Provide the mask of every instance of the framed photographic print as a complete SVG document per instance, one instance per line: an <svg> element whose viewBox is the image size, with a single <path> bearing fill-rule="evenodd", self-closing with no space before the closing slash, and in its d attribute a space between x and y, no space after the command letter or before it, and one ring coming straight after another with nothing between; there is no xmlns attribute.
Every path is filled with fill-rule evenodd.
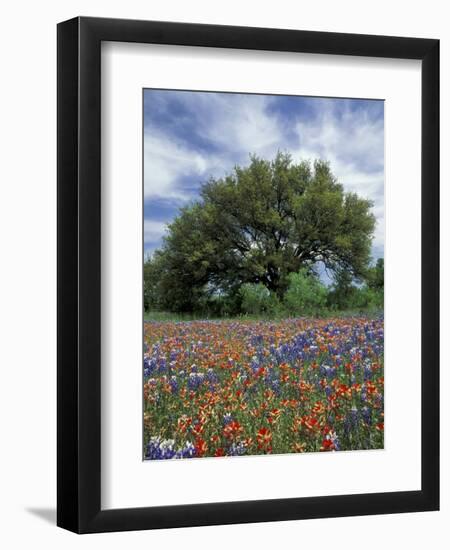
<svg viewBox="0 0 450 550"><path fill-rule="evenodd" d="M81 17L58 24L58 526L81 533L435 510L439 509L439 40Z"/></svg>

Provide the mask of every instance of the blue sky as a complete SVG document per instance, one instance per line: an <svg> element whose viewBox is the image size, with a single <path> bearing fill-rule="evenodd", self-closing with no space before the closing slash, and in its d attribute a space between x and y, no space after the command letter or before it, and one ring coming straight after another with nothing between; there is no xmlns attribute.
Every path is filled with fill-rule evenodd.
<svg viewBox="0 0 450 550"><path fill-rule="evenodd" d="M211 177L220 177L232 171L234 165L248 165L250 152L269 159L279 150L291 152L294 160L320 158L330 161L332 170L347 191L353 191L374 202L373 212L377 221L372 250L373 258L384 257L384 101L378 100L346 99L180 91L144 90L144 246L146 255L161 246L167 225L176 215L180 207L196 199L201 185Z"/></svg>

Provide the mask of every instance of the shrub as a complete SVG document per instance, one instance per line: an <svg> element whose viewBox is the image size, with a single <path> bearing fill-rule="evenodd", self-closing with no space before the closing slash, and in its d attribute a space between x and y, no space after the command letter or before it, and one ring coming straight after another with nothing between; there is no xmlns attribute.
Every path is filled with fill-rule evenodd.
<svg viewBox="0 0 450 550"><path fill-rule="evenodd" d="M384 302L384 294L383 290L375 290L365 285L358 289L355 295L353 303L355 308L366 310L369 309L376 309L383 308Z"/></svg>
<svg viewBox="0 0 450 550"><path fill-rule="evenodd" d="M288 277L289 285L284 297L284 306L289 313L295 315L316 315L322 313L326 305L327 293L327 289L314 274L309 273L306 269L302 269L297 273L291 273Z"/></svg>
<svg viewBox="0 0 450 550"><path fill-rule="evenodd" d="M272 315L278 312L280 305L279 299L275 294L270 292L262 283L254 284L250 283L246 283L240 286L239 293L242 301L241 304L241 309L243 313L250 314L267 314Z"/></svg>

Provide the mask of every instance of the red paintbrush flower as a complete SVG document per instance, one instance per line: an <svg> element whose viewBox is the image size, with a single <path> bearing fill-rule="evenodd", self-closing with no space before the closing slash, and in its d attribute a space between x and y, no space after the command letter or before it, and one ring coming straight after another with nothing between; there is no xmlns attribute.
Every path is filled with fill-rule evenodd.
<svg viewBox="0 0 450 550"><path fill-rule="evenodd" d="M312 416L306 416L302 417L301 421L302 425L306 427L308 430L313 431L319 431L320 429L320 425L318 420L315 416L311 415Z"/></svg>
<svg viewBox="0 0 450 550"><path fill-rule="evenodd" d="M257 440L259 449L264 448L271 444L272 438L272 434L268 428L263 427L258 430L257 435Z"/></svg>
<svg viewBox="0 0 450 550"><path fill-rule="evenodd" d="M325 412L325 408L323 404L319 401L317 401L314 406L312 410L313 413L317 414L321 414Z"/></svg>
<svg viewBox="0 0 450 550"><path fill-rule="evenodd" d="M192 433L196 436L197 436L201 435L204 429L204 427L203 423L199 422L198 422L192 426Z"/></svg>
<svg viewBox="0 0 450 550"><path fill-rule="evenodd" d="M225 437L230 439L234 438L240 433L243 431L243 428L238 421L230 421L224 428L223 433Z"/></svg>
<svg viewBox="0 0 450 550"><path fill-rule="evenodd" d="M268 420L271 424L276 422L282 413L282 410L277 408L273 408L269 414Z"/></svg>
<svg viewBox="0 0 450 550"><path fill-rule="evenodd" d="M203 439L199 438L197 438L195 444L196 457L197 456L199 457L204 456L205 452L206 453L208 448L206 443Z"/></svg>

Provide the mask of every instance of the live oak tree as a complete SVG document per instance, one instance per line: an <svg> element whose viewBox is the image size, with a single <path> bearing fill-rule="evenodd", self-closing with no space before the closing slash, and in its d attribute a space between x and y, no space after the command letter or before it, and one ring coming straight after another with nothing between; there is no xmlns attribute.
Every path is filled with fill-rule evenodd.
<svg viewBox="0 0 450 550"><path fill-rule="evenodd" d="M320 262L332 273L346 272L351 277L357 279L364 277L368 266L375 219L371 211L372 203L354 193L346 193L333 174L328 163L317 159L312 165L304 161L295 164L288 153L278 153L272 162L251 155L249 165L245 167L236 166L231 174L218 179L211 179L203 185L199 200L183 209L170 225L163 247L149 262L152 266L147 268L146 287L154 305L174 311L194 311L211 297L234 296L243 283L260 283L281 299L289 285L289 274L298 272L302 268L312 272Z"/></svg>

